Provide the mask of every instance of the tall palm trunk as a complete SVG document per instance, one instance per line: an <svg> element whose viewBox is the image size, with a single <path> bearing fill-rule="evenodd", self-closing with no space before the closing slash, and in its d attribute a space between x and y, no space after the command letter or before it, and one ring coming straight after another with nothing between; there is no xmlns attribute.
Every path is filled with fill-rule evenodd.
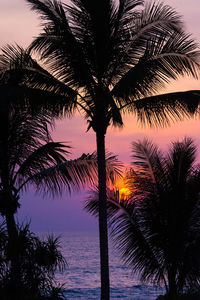
<svg viewBox="0 0 200 300"><path fill-rule="evenodd" d="M105 148L105 135L103 131L98 130L96 133L97 147L98 172L98 177L99 199L99 232L100 254L101 277L101 300L109 300L109 270L108 247L108 241L107 218L107 206L106 183L106 171Z"/></svg>
<svg viewBox="0 0 200 300"><path fill-rule="evenodd" d="M20 267L18 249L18 245L17 247L18 241L18 232L15 220L14 215L13 213L8 213L5 215L8 234L8 244L9 258L11 263L10 274L9 288L7 293L8 299L14 299L19 300L21 299L20 292Z"/></svg>
<svg viewBox="0 0 200 300"><path fill-rule="evenodd" d="M11 262L11 280L15 281L15 276L17 280L17 276L16 266L17 262L16 245L18 235L17 230L15 219L14 217L15 209L13 201L13 198L9 182L9 173L8 152L8 148L9 126L9 114L11 110L9 96L6 102L1 108L0 113L0 127L5 129L0 132L0 158L1 180L3 191L4 199L5 203L3 208L2 215L5 216L6 223L8 235L8 250L9 258ZM12 86L11 89L12 91Z"/></svg>
<svg viewBox="0 0 200 300"><path fill-rule="evenodd" d="M17 235L18 236L16 224L13 213L6 213L5 219L6 217L6 222L8 234L10 246L16 246L15 243L17 239Z"/></svg>
<svg viewBox="0 0 200 300"><path fill-rule="evenodd" d="M18 235L17 228L14 216L14 214L10 212L7 212L5 216L6 220L6 224L8 233L8 242L9 252L9 256L11 263L11 277L13 276L15 277L17 262L17 251L16 246Z"/></svg>
<svg viewBox="0 0 200 300"><path fill-rule="evenodd" d="M176 270L173 266L168 272L168 282L169 286L168 291L168 299L171 300L176 300L177 294L176 276Z"/></svg>

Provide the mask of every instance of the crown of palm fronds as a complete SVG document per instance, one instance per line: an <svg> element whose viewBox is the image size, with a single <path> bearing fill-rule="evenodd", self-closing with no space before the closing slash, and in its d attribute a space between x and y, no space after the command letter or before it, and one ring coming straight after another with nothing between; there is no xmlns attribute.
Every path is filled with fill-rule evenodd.
<svg viewBox="0 0 200 300"><path fill-rule="evenodd" d="M63 190L71 191L71 189L79 188L85 185L95 185L97 181L97 157L96 153L88 154L84 154L80 157L74 160L66 158L70 155L70 146L59 142L54 142L51 138L49 131L49 126L51 126L51 118L45 117L41 114L34 115L30 113L28 108L14 108L9 110L4 128L8 128L0 134L1 145L0 150L1 155L0 166L1 194L1 210L2 214L8 204L5 195L8 187L17 204L19 199L19 193L33 184L36 189L44 194L53 194L62 193ZM112 182L120 175L121 164L116 157L108 152L106 157L107 163L106 167L108 180Z"/></svg>
<svg viewBox="0 0 200 300"><path fill-rule="evenodd" d="M168 275L171 268L175 268L175 278L178 291L182 292L184 287L198 284L200 277L200 269L197 251L199 244L199 194L200 190L199 183L200 177L199 166L195 165L196 151L196 147L191 139L187 138L180 142L174 142L169 152L165 155L152 143L147 139L142 141L134 142L132 155L133 161L132 169L126 175L126 184L131 192L130 200L124 200L120 198L118 193L108 192L108 211L109 225L111 229L111 235L125 262L132 267L134 273L138 272L141 277L141 279L148 282L152 280L156 283L164 282L168 292ZM86 204L86 209L97 217L98 213L98 193L91 195Z"/></svg>
<svg viewBox="0 0 200 300"><path fill-rule="evenodd" d="M199 73L199 48L190 35L184 33L182 19L169 5L154 2L150 4L144 5L144 1L137 0L121 0L117 3L106 0L94 4L94 1L74 0L67 4L54 0L27 0L32 10L36 11L41 16L43 32L31 43L30 50L40 52L42 65L46 66L48 71L43 69L36 61L31 58L29 50L25 51L19 47L6 46L0 60L2 75L9 68L9 75L16 70L19 75L13 78L23 78L23 83L18 91L20 95L25 94L27 99L36 106L42 105L52 111L55 104L54 115L63 113L63 109L71 113L77 108L83 111L93 128L102 121L100 116L105 115L105 127L111 123L122 127L122 112L130 111L135 113L138 119L151 125L166 125L170 120L180 118L184 115L189 116L196 111L199 103L199 91L190 91L186 93L172 93L165 95L157 95L160 88L171 80L186 74L197 78ZM7 75L2 76L6 78L11 78Z"/></svg>

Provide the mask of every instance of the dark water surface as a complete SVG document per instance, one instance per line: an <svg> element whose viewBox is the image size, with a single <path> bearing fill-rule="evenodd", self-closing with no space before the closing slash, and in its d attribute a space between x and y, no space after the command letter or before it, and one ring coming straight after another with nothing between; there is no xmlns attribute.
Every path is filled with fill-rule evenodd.
<svg viewBox="0 0 200 300"><path fill-rule="evenodd" d="M99 262L99 251L98 234L89 232L69 232L61 234L62 238L62 251L68 263L68 267L63 274L58 273L56 278L59 283L65 283L65 294L68 300L75 299L80 299L87 300L100 298ZM162 294L162 289L157 287L157 288L150 285L142 285L138 279L131 274L131 270L127 267L123 265L116 250L110 244L110 269L111 291L111 299L148 300L152 300L156 299L156 296Z"/></svg>

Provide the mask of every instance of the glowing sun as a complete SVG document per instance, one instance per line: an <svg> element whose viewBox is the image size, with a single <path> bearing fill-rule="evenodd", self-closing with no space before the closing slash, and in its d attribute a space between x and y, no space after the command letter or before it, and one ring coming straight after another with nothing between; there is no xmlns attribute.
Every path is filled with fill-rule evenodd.
<svg viewBox="0 0 200 300"><path fill-rule="evenodd" d="M129 189L125 187L124 187L119 190L119 194L120 198L127 198L131 193Z"/></svg>

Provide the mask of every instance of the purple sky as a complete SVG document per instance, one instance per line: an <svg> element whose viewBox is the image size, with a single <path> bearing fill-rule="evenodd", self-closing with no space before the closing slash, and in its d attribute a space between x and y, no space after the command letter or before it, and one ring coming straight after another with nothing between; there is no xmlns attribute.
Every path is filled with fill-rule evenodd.
<svg viewBox="0 0 200 300"><path fill-rule="evenodd" d="M96 222L86 213L82 211L83 201L85 193L76 194L71 197L65 195L60 199L43 199L40 195L34 196L34 192L29 192L24 195L21 202L22 206L19 215L20 221L26 217L31 220L33 230L42 231L90 230L96 229ZM133 116L125 116L124 121L125 125L123 130L115 129L110 129L106 138L107 149L118 155L120 160L127 164L130 162L130 143L136 139L146 136L150 137L165 150L170 141L185 136L190 136L194 138L196 143L200 145L199 134L200 120L187 120L174 124L170 128L160 129L153 129L143 128L138 124ZM40 30L39 25L40 21L34 12L30 11L28 6L24 0L0 0L0 48L8 43L17 43L25 47L28 46L32 39ZM59 121L53 134L55 140L60 141L67 141L73 146L72 153L72 157L80 156L83 152L87 153L95 150L95 136L92 132L86 133L87 124L81 115L77 115L71 119ZM183 16L187 32L192 33L195 38L200 42L200 4L199 0L166 0L164 3L171 5ZM200 82L190 78L186 78L172 83L166 89L160 92L194 89L200 89Z"/></svg>

